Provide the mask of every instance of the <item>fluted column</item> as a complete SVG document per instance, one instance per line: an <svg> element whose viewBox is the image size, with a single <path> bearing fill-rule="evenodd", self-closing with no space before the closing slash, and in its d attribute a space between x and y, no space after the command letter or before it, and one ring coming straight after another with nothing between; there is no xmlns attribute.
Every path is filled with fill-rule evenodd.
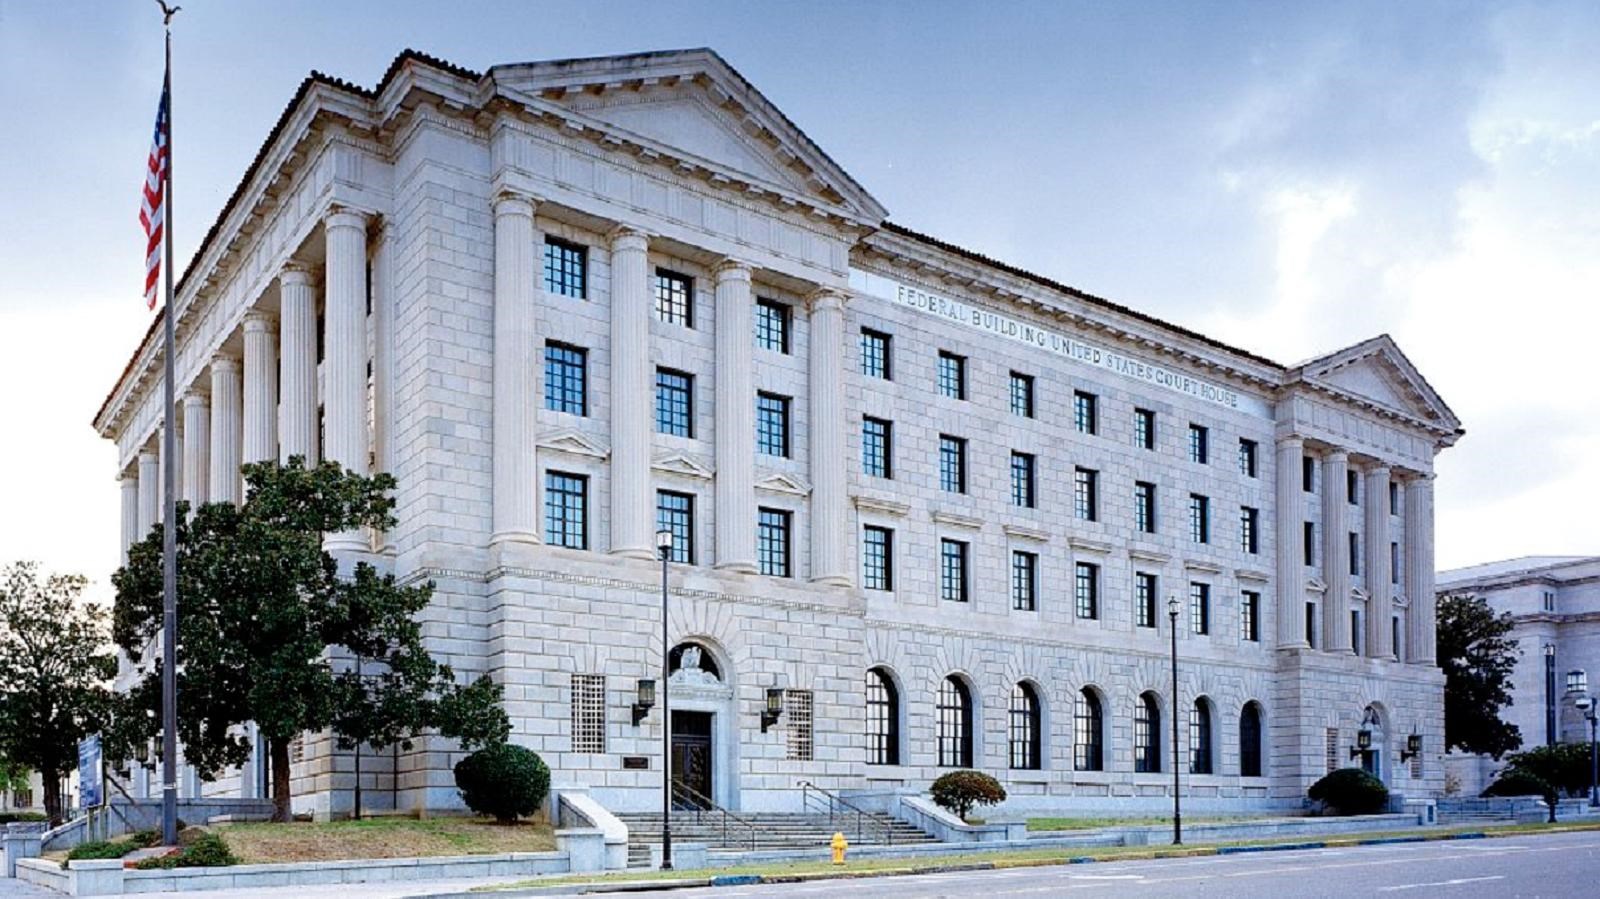
<svg viewBox="0 0 1600 899"><path fill-rule="evenodd" d="M189 503L191 516L208 499L210 456L210 401L209 396L192 387L183 397L182 473L180 499Z"/></svg>
<svg viewBox="0 0 1600 899"><path fill-rule="evenodd" d="M308 467L319 462L318 439L317 364L317 318L311 271L297 265L290 265L280 274L280 384L279 451L281 460L285 461L294 456L304 456Z"/></svg>
<svg viewBox="0 0 1600 899"><path fill-rule="evenodd" d="M241 384L239 362L232 357L222 353L212 357L211 368L210 474L208 492L210 501L238 504L242 498L242 485L240 471L242 460Z"/></svg>
<svg viewBox="0 0 1600 899"><path fill-rule="evenodd" d="M151 530L160 517L161 500L160 487L160 458L157 452L149 450L138 453L137 479L139 488L137 511L137 527L138 539L142 540L149 535Z"/></svg>
<svg viewBox="0 0 1600 899"><path fill-rule="evenodd" d="M808 373L808 387L810 400L809 447L812 487L810 517L812 545L811 563L813 581L841 585L850 585L852 567L847 560L848 508L846 477L844 370L844 294L825 287L811 297Z"/></svg>
<svg viewBox="0 0 1600 899"><path fill-rule="evenodd" d="M1410 605L1410 617L1406 627L1408 643L1407 661L1431 666L1436 660L1434 573L1434 544L1433 475L1418 475L1405 483L1405 539L1406 589Z"/></svg>
<svg viewBox="0 0 1600 899"><path fill-rule="evenodd" d="M366 381L367 217L363 214L336 207L324 220L326 247L325 292L324 388L325 446L328 459L338 463L348 472L363 475L369 473L369 446L367 438L367 402ZM326 538L329 549L370 550L370 541L360 532L342 532Z"/></svg>
<svg viewBox="0 0 1600 899"><path fill-rule="evenodd" d="M1276 478L1277 624L1278 644L1280 648L1304 648L1309 646L1308 637L1304 632L1305 568L1302 556L1302 529L1304 521L1301 477L1304 443L1302 438L1290 436L1277 441Z"/></svg>
<svg viewBox="0 0 1600 899"><path fill-rule="evenodd" d="M136 471L125 471L118 477L121 497L120 531L121 541L120 546L119 567L126 566L128 558L128 549L134 543L143 538L144 534L139 529L139 515L140 485Z"/></svg>
<svg viewBox="0 0 1600 899"><path fill-rule="evenodd" d="M751 272L749 266L727 259L715 268L715 443L716 465L715 496L716 568L751 572L755 571L754 412L753 338Z"/></svg>
<svg viewBox="0 0 1600 899"><path fill-rule="evenodd" d="M395 229L391 223L380 223L371 263L371 279L373 346L373 441L376 472L395 474L394 441L394 366L395 314L392 269L394 262ZM377 533L376 545L379 552L392 555L396 550L392 530Z"/></svg>
<svg viewBox="0 0 1600 899"><path fill-rule="evenodd" d="M1370 657L1388 659L1395 655L1391 628L1393 587L1389 559L1389 520L1388 495L1390 473L1388 468L1379 466L1366 471L1364 487L1365 537L1364 547L1365 557L1363 570L1368 594L1367 653Z"/></svg>
<svg viewBox="0 0 1600 899"><path fill-rule="evenodd" d="M1349 570L1346 482L1349 455L1343 450L1333 450L1324 457L1322 467L1323 572L1327 587L1324 599L1324 648L1331 652L1350 651L1349 597L1351 585Z"/></svg>
<svg viewBox="0 0 1600 899"><path fill-rule="evenodd" d="M641 558L654 558L653 519L654 502L650 490L650 456L653 394L649 353L649 326L652 310L648 261L648 239L644 232L624 225L611 234L611 306L610 331L611 389L611 553Z"/></svg>
<svg viewBox="0 0 1600 899"><path fill-rule="evenodd" d="M260 462L277 458L277 368L276 323L269 314L254 309L245 316L243 328L244 332L242 462Z"/></svg>
<svg viewBox="0 0 1600 899"><path fill-rule="evenodd" d="M539 293L537 251L539 242L534 223L534 204L527 196L502 191L494 200L493 445L493 529L490 546L503 554L516 545L538 544L538 468L536 449L535 309Z"/></svg>

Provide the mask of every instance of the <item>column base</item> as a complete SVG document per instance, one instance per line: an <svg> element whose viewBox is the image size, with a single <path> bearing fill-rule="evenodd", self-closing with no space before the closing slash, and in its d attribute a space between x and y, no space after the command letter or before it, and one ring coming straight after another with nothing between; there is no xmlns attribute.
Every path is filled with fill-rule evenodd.
<svg viewBox="0 0 1600 899"><path fill-rule="evenodd" d="M852 585L849 577L839 574L827 574L825 575L819 575L811 578L811 583L828 586L849 587Z"/></svg>
<svg viewBox="0 0 1600 899"><path fill-rule="evenodd" d="M659 557L653 548L645 547L622 547L610 550L609 554L618 557L659 561Z"/></svg>
<svg viewBox="0 0 1600 899"><path fill-rule="evenodd" d="M715 570L744 574L756 574L758 569L755 563L747 561L729 561L718 563L713 566Z"/></svg>
<svg viewBox="0 0 1600 899"><path fill-rule="evenodd" d="M494 535L489 544L489 562L491 569L507 567L526 567L534 562L537 549L543 545L536 535L526 532L507 532Z"/></svg>
<svg viewBox="0 0 1600 899"><path fill-rule="evenodd" d="M367 534L361 531L347 531L327 535L323 542L324 549L337 555L352 554L370 554L372 550L371 542Z"/></svg>

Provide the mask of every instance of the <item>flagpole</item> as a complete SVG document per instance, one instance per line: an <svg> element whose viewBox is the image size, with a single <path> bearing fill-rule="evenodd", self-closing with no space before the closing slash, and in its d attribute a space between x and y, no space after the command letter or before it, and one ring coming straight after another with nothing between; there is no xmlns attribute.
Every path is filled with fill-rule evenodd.
<svg viewBox="0 0 1600 899"><path fill-rule="evenodd" d="M165 265L164 349L163 508L163 675L161 683L163 747L162 842L168 846L177 846L177 743L176 650L177 628L176 498L175 381L175 351L173 233L171 60L170 21L176 10L163 3L166 66L164 90L167 95L167 121L163 232Z"/></svg>

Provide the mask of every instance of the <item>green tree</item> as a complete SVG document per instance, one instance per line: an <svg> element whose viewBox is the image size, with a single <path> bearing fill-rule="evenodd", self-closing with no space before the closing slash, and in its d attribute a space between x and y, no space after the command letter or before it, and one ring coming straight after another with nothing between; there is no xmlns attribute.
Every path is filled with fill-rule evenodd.
<svg viewBox="0 0 1600 899"><path fill-rule="evenodd" d="M272 462L244 466L248 497L242 505L212 503L178 516L179 662L179 733L187 759L207 778L245 761L251 748L238 725L254 721L270 755L276 820L288 820L290 811L289 744L302 731L331 728L343 748L367 741L379 749L399 742L406 749L423 730L434 729L470 748L504 740L510 731L499 688L485 677L465 686L426 652L416 616L430 601L433 584L403 585L364 562L342 575L334 558L322 548L325 534L394 525L391 475L359 476L329 461L310 469L296 456L283 465ZM162 600L161 528L130 550L128 564L116 574L115 640L135 660L160 629ZM137 705L158 709L159 661L133 692ZM356 672L353 658L364 659L362 673ZM154 721L154 717L128 716L131 721Z"/></svg>
<svg viewBox="0 0 1600 899"><path fill-rule="evenodd" d="M1507 637L1513 625L1509 612L1496 615L1483 598L1468 594L1448 596L1440 600L1437 607L1437 657L1445 675L1445 748L1489 755L1496 759L1522 746L1520 728L1501 719L1500 710L1513 702L1509 689L1509 676L1521 652L1516 642Z"/></svg>
<svg viewBox="0 0 1600 899"><path fill-rule="evenodd" d="M77 765L77 743L102 728L113 715L118 701L107 683L116 673L116 656L109 643L106 609L79 601L87 579L77 575L51 575L41 581L37 564L24 562L8 566L0 575L0 759L7 761L7 777L19 770L35 769L42 775L45 810L53 826L62 822L63 807L60 782Z"/></svg>

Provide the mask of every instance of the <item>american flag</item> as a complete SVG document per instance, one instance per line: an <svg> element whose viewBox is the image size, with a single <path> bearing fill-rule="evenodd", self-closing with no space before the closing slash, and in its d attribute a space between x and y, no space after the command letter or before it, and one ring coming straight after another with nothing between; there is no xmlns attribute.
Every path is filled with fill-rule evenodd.
<svg viewBox="0 0 1600 899"><path fill-rule="evenodd" d="M153 310L156 304L156 290L160 273L165 214L165 185L168 172L169 112L170 82L165 79L148 159L146 179L142 192L140 217L147 239L145 296L148 307Z"/></svg>

